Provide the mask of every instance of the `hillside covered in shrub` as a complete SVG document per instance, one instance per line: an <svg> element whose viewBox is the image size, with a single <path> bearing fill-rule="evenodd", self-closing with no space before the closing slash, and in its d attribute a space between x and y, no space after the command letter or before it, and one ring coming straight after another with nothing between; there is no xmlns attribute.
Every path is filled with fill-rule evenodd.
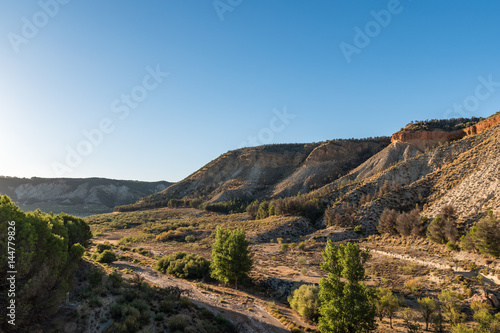
<svg viewBox="0 0 500 333"><path fill-rule="evenodd" d="M73 283L77 266L92 236L89 226L81 219L65 214L46 214L39 211L24 213L6 196L0 196L0 203L0 255L0 259L4 264L9 262L9 270L17 273L9 273L9 278L15 277L15 288L9 287L9 293L1 292L0 297L3 304L15 304L15 327L6 321L14 318L1 316L0 325L3 331L10 331L27 332L34 331L38 323L56 312ZM1 274L2 281L6 281L7 270L2 269Z"/></svg>

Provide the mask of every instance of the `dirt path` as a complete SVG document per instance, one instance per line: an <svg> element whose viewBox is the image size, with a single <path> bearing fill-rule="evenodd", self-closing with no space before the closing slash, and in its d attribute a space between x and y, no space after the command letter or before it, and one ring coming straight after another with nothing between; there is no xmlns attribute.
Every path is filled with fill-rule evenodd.
<svg viewBox="0 0 500 333"><path fill-rule="evenodd" d="M160 273L149 267L133 263L122 261L118 261L114 263L121 268L128 268L133 269L136 273L147 281L162 287L175 286L189 291L189 296L197 306L206 308L215 314L220 314L239 327L240 332L274 332L279 333L290 332L281 323L266 311L261 301L257 300L252 297L247 297L247 301L243 303L226 296L210 291L200 290L193 284L188 281L165 275Z"/></svg>

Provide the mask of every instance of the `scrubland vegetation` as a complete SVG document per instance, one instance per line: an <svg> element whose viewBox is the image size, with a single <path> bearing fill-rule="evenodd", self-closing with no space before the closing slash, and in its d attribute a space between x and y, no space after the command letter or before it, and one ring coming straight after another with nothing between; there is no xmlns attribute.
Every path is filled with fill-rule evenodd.
<svg viewBox="0 0 500 333"><path fill-rule="evenodd" d="M60 251L66 249L68 258L63 270L52 261L39 259L47 269L59 269L61 279L68 279L67 287L41 301L33 299L43 305L35 317L25 317L29 325L57 325L58 305L63 302L67 291L71 291L70 297L80 304L78 310L69 309L71 320L77 327L93 325L103 332L137 332L154 328L167 331L209 332L213 329L237 330L236 326L189 300L190 290L152 287L130 268L119 268L123 261L155 268L158 272L178 278L199 281L195 284L202 294L222 290L223 295L233 288L244 295L249 293L276 302L265 307L291 331L352 332L378 331L385 327L411 332L426 330L458 332L495 332L500 321L487 298L478 297L486 287L480 277L465 277L440 268L430 267L398 259L389 259L362 249L390 247L394 250L403 244L428 244L428 251L434 246L445 254L463 250L498 258L498 222L492 213L481 219L467 233L457 222L453 207L447 206L432 220L422 217L418 207L408 212L385 210L379 220L379 236L372 236L359 243L338 243L318 241L310 237L301 239L299 234L281 238L275 226L283 225L285 231L300 217L278 210L283 215L255 216L245 213L225 214L190 208L167 208L137 212L97 215L88 219L91 229L83 220L64 215L21 212L4 196L1 208L22 224L23 219L29 220L37 231L50 223L57 237L40 231L37 240L43 244L42 236L61 240ZM92 228L98 242L83 257L85 265L80 264L81 278L75 278L76 264L90 242ZM279 265L290 267L294 273L277 276L269 269ZM264 243L255 242L269 232L277 236ZM276 290L267 286L274 276L280 281ZM107 239L105 235L121 235L112 242L98 240ZM274 200L274 210L286 201ZM264 209L260 202L254 205L258 211ZM307 202L299 196L290 201ZM282 284L288 286L284 295L280 289ZM231 299L221 299L221 304L230 303ZM464 261L456 265L473 265Z"/></svg>

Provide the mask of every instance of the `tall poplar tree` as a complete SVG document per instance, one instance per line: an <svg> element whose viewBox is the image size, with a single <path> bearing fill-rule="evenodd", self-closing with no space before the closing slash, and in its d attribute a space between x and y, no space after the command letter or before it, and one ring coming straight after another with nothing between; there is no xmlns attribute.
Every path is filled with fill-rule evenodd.
<svg viewBox="0 0 500 333"><path fill-rule="evenodd" d="M221 228L217 228L216 233L216 240L212 247L212 251L211 276L216 279L225 283L234 282L237 290L238 286L238 282L247 277L250 270L253 264L252 257L249 248L249 241L246 239L244 229L237 229L232 231L228 230L224 230Z"/></svg>
<svg viewBox="0 0 500 333"><path fill-rule="evenodd" d="M365 275L364 263L370 258L369 252L361 251L358 244L348 243L337 247L329 240L322 254L324 261L320 267L329 273L327 278L321 278L319 288L319 296L321 300L319 326L321 332L353 333L358 332L369 332L376 328L375 318L376 314L376 307L375 303L376 293L364 283Z"/></svg>

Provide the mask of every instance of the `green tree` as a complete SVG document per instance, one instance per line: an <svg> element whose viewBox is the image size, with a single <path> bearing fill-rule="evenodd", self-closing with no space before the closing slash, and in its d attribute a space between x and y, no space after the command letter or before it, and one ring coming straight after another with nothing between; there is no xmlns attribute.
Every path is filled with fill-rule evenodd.
<svg viewBox="0 0 500 333"><path fill-rule="evenodd" d="M447 240L445 233L445 221L442 217L438 216L436 216L429 225L427 229L427 237L433 242L440 244L444 244L448 241Z"/></svg>
<svg viewBox="0 0 500 333"><path fill-rule="evenodd" d="M390 321L390 326L392 329L392 319L394 315L399 308L399 302L398 298L394 295L390 289L384 288L382 287L377 289L377 293L378 297L375 301L376 302L377 314L381 321L386 315Z"/></svg>
<svg viewBox="0 0 500 333"><path fill-rule="evenodd" d="M16 327L20 331L26 332L33 331L31 326L55 313L64 299L73 282L77 264L84 252L84 247L80 244L87 244L91 236L88 225L81 219L64 214L56 215L43 213L39 211L24 213L12 202L8 196L0 196L0 252L0 262L7 263L11 259L15 260L16 280ZM9 330L13 327L7 323L8 317L0 316L0 331ZM4 305L7 300L7 293L0 293L0 303ZM6 281L6 270L2 270L0 274L1 281ZM13 242L15 246L15 253L10 248Z"/></svg>
<svg viewBox="0 0 500 333"><path fill-rule="evenodd" d="M420 326L416 320L415 312L409 308L405 308L402 312L402 317L403 321L408 333L416 333L421 332Z"/></svg>
<svg viewBox="0 0 500 333"><path fill-rule="evenodd" d="M328 272L328 277L320 279L319 294L321 304L320 309L319 326L320 332L334 332L343 333L366 332L374 330L376 326L375 320L376 312L375 300L377 296L374 291L366 286L364 264L370 257L369 252L360 250L358 244L349 243L336 246L329 240L322 254L324 261L321 265L322 269Z"/></svg>
<svg viewBox="0 0 500 333"><path fill-rule="evenodd" d="M162 258L158 260L155 269L165 274L171 274L181 278L202 278L208 274L210 263L204 258L195 254L189 254L185 252L178 252Z"/></svg>
<svg viewBox="0 0 500 333"><path fill-rule="evenodd" d="M457 325L452 327L450 332L453 333L476 333L478 332L471 328L470 328L463 324L459 324Z"/></svg>
<svg viewBox="0 0 500 333"><path fill-rule="evenodd" d="M294 290L292 294L288 297L288 301L292 309L296 311L299 315L306 319L315 321L320 316L318 311L320 304L318 293L318 287L310 285L303 284L298 288Z"/></svg>
<svg viewBox="0 0 500 333"><path fill-rule="evenodd" d="M247 209L247 213L248 213L250 219L256 219L256 217L259 207L259 201L255 201L248 205Z"/></svg>
<svg viewBox="0 0 500 333"><path fill-rule="evenodd" d="M63 213L58 215L62 220L64 225L68 231L68 244L73 244L80 243L84 248L88 247L90 239L92 238L92 233L88 224L83 221L83 219L76 217Z"/></svg>
<svg viewBox="0 0 500 333"><path fill-rule="evenodd" d="M244 229L238 229L231 231L217 228L216 233L216 239L212 247L212 251L211 276L216 279L225 283L234 282L236 290L238 287L238 282L247 277L248 273L252 267L253 263L252 256L249 249L249 241L246 239Z"/></svg>
<svg viewBox="0 0 500 333"><path fill-rule="evenodd" d="M480 220L469 232L466 236L462 237L462 246L467 249L475 248L482 253L496 257L500 257L500 221L491 216L487 216Z"/></svg>
<svg viewBox="0 0 500 333"><path fill-rule="evenodd" d="M491 312L493 309L490 304L486 303L475 302L471 304L474 311L474 320L479 323L480 332L496 333L500 332L500 313L496 313L494 316Z"/></svg>
<svg viewBox="0 0 500 333"><path fill-rule="evenodd" d="M427 237L432 241L439 244L445 244L448 242L455 243L458 239L458 230L456 224L456 215L455 211L453 207L449 205L443 207L441 211L439 216L435 217L429 225L427 229Z"/></svg>
<svg viewBox="0 0 500 333"><path fill-rule="evenodd" d="M420 308L418 309L422 316L426 324L425 330L428 330L428 325L431 320L433 315L437 311L438 307L437 301L429 297L423 297L425 298L421 298L417 299L417 301L420 306Z"/></svg>
<svg viewBox="0 0 500 333"><path fill-rule="evenodd" d="M452 205L447 205L442 208L440 213L443 218L445 221L445 228L444 232L446 237L448 241L453 243L457 241L458 239L458 230L456 224L457 217L456 214L455 210Z"/></svg>
<svg viewBox="0 0 500 333"><path fill-rule="evenodd" d="M451 290L443 290L438 296L438 297L442 304L443 313L443 317L453 325L456 325L464 321L466 316L462 313L461 306L462 296L456 292Z"/></svg>
<svg viewBox="0 0 500 333"><path fill-rule="evenodd" d="M437 305L437 309L435 313L432 317L431 320L432 326L435 332L443 332L444 330L444 317L442 312L442 308L441 304L438 303Z"/></svg>
<svg viewBox="0 0 500 333"><path fill-rule="evenodd" d="M259 204L259 207L257 211L255 219L264 219L268 217L269 215L269 202L265 201L264 201Z"/></svg>

